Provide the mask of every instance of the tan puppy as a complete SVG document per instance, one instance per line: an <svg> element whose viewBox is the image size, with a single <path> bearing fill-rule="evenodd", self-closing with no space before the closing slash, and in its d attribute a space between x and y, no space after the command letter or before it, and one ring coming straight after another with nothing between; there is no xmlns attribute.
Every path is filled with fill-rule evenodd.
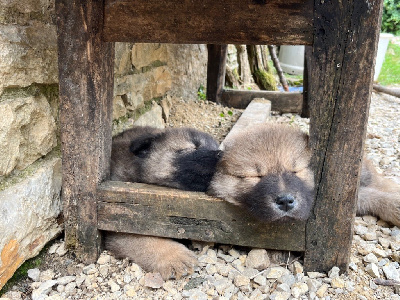
<svg viewBox="0 0 400 300"><path fill-rule="evenodd" d="M283 222L295 219L304 221L308 218L314 199L314 175L310 168L311 151L308 147L308 135L293 127L286 125L269 123L252 127L225 140L222 154L218 149L218 144L210 135L191 129L170 129L162 130L146 127L133 129L113 139L111 170L111 180L144 182L195 191L206 191L210 195L218 197L248 210L259 219L266 222ZM194 254L181 244L169 239L119 233L107 233L105 237L105 247L120 257L128 257L140 265L147 271L160 272L164 278L178 277L191 271L196 262ZM365 160L363 164L359 191L358 214L373 214L400 227L400 186L378 174L369 161Z"/></svg>

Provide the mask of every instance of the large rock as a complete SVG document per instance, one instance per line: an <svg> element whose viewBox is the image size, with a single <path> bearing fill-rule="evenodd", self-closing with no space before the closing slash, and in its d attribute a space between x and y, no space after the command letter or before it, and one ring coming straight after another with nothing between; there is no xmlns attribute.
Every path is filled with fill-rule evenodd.
<svg viewBox="0 0 400 300"><path fill-rule="evenodd" d="M134 123L135 126L150 126L158 128L165 128L164 119L163 121L162 114L162 107L156 104L154 102L150 110L146 112L137 119Z"/></svg>
<svg viewBox="0 0 400 300"><path fill-rule="evenodd" d="M57 144L56 133L56 125L47 99L42 94L32 95L22 93L6 95L0 98L0 113L1 117L0 126L0 176L8 175L15 168L22 170L39 158L47 154Z"/></svg>
<svg viewBox="0 0 400 300"><path fill-rule="evenodd" d="M25 176L21 178L10 178L6 181L1 182L0 191L0 289L13 274L18 267L26 260L37 255L46 243L57 235L62 229L56 219L59 215L61 211L60 191L61 189L61 159L52 154L49 158L41 162L38 162L31 166L29 171L25 171Z"/></svg>
<svg viewBox="0 0 400 300"><path fill-rule="evenodd" d="M160 44L133 44L130 57L126 55L131 44L122 44L116 43L116 50L115 80L114 93L115 96L120 96L125 100L126 108L131 111L143 106L145 102L155 99L165 97L167 93L173 96L193 99L197 99L197 91L200 85L206 85L206 81L207 51L205 45L182 45Z"/></svg>
<svg viewBox="0 0 400 300"><path fill-rule="evenodd" d="M56 33L56 26L49 24L35 23L32 25L26 26L4 25L0 25L0 95L4 88L10 86L19 86L24 87L36 83L49 84L58 82L57 54Z"/></svg>

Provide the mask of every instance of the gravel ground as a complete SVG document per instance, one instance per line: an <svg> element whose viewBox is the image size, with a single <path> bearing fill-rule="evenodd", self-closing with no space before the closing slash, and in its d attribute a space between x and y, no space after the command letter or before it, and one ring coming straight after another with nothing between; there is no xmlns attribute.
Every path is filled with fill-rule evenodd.
<svg viewBox="0 0 400 300"><path fill-rule="evenodd" d="M328 274L304 272L301 257L289 252L269 251L193 242L189 247L198 255L199 265L193 274L182 279L163 281L158 274L146 273L137 265L124 260L117 260L104 251L96 264L84 265L75 260L72 254L65 251L63 240L57 240L45 254L44 263L39 269L29 269L28 278L19 282L2 299L211 299L215 300L234 299L352 299L356 300L375 299L400 300L399 290L400 272L400 229L370 216L356 217L350 268L347 275L338 275L338 268L333 268ZM384 174L397 180L400 178L400 100L394 97L373 94L366 146L366 154ZM240 115L241 111L222 107L205 101L193 102L180 101L175 105L170 118L170 126L179 126L190 125L213 134L221 141L230 128ZM307 130L309 120L290 114L281 115L273 114L273 121L294 123Z"/></svg>

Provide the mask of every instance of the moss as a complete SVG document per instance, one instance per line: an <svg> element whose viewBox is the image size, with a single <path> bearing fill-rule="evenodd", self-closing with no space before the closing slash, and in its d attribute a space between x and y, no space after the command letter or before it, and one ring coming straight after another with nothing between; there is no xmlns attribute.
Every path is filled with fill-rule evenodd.
<svg viewBox="0 0 400 300"><path fill-rule="evenodd" d="M270 90L274 91L277 90L277 85L275 77L270 73L269 73L264 70L256 70L255 73L256 79L257 77L257 82L259 86L266 90Z"/></svg>
<svg viewBox="0 0 400 300"><path fill-rule="evenodd" d="M0 292L0 297L5 294L16 284L21 280L26 279L28 274L28 270L35 268L38 268L44 261L44 256L46 255L47 251L52 244L53 244L55 240L53 240L45 245L38 255L32 258L27 260L18 268L14 274L3 287Z"/></svg>
<svg viewBox="0 0 400 300"><path fill-rule="evenodd" d="M155 68L163 66L165 66L168 64L165 62L163 62L159 60L155 60L157 61L154 61L149 65L141 68L141 72L144 73L149 71Z"/></svg>
<svg viewBox="0 0 400 300"><path fill-rule="evenodd" d="M20 97L21 99L26 97L44 95L49 101L53 101L58 99L58 84L43 84L33 83L32 85L25 87L5 87L0 97L0 102L6 100Z"/></svg>

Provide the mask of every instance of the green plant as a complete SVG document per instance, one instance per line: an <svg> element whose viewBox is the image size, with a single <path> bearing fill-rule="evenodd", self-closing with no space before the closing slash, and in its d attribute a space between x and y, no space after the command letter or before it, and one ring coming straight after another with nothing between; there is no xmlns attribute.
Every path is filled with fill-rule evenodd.
<svg viewBox="0 0 400 300"><path fill-rule="evenodd" d="M396 35L400 35L400 1L398 0L384 0L383 11L382 20L382 24L381 28L382 32L392 33Z"/></svg>
<svg viewBox="0 0 400 300"><path fill-rule="evenodd" d="M200 88L199 86L197 93L199 101L200 100L206 100L206 92L205 87L201 84L200 83Z"/></svg>
<svg viewBox="0 0 400 300"><path fill-rule="evenodd" d="M382 85L400 85L400 46L393 43L389 43L388 49L385 56L385 60L382 67L380 74L378 78L378 82Z"/></svg>

